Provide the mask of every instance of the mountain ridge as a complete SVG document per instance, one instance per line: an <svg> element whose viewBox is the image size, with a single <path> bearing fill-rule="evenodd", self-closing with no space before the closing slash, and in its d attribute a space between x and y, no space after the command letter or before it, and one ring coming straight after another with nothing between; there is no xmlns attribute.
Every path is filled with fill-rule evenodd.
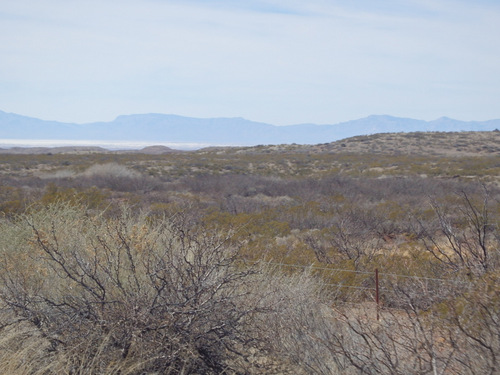
<svg viewBox="0 0 500 375"><path fill-rule="evenodd" d="M490 131L500 128L500 119L481 121L462 121L444 117L429 121L385 115L371 115L367 117L331 125L327 124L318 125L309 123L281 126L248 120L241 117L198 118L169 114L152 113L144 114L118 115L113 121L85 123L81 124L50 121L0 111L0 139L5 140L27 139L34 140L75 140L84 141L99 140L103 141L144 142L152 144L173 143L193 143L218 146L253 146L261 144L318 144L331 142L350 137L369 134L426 131Z"/></svg>

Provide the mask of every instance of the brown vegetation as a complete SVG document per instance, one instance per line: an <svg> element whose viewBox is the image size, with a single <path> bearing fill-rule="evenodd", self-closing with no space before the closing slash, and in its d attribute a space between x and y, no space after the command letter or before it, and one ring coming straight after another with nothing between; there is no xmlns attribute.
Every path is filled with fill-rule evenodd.
<svg viewBox="0 0 500 375"><path fill-rule="evenodd" d="M0 155L0 324L0 374L258 374L496 374L500 354L499 257L500 235L500 161L497 150L490 152L478 144L499 148L495 131L485 140L482 133L388 134L354 138L337 143L313 146L260 146L252 148L227 148L163 154L90 153L84 154ZM374 269L380 270L380 306L375 305ZM460 141L460 151L452 145Z"/></svg>

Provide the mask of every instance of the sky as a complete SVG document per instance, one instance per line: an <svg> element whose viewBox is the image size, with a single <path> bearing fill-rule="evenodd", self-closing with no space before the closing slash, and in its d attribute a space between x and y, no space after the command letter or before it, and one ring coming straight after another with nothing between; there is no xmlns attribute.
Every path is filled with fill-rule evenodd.
<svg viewBox="0 0 500 375"><path fill-rule="evenodd" d="M113 120L118 114L161 113L205 118L218 117L238 117L278 125L306 123L331 124L362 118L374 114L384 114L430 121L443 116L468 121L500 118L500 0L488 0L164 0L1 0L0 5L0 110L43 119L79 123Z"/></svg>

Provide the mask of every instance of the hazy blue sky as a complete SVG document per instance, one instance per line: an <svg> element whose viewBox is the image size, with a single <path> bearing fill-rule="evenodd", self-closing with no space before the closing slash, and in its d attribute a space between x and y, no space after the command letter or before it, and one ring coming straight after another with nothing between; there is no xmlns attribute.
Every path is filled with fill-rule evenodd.
<svg viewBox="0 0 500 375"><path fill-rule="evenodd" d="M144 113L169 113L197 117L239 117L281 125L309 122L331 124L376 114L384 114L430 120L443 116L464 120L482 120L500 118L500 0L260 0L213 0L1 0L0 5L0 110L51 120L77 122L108 121L121 114Z"/></svg>

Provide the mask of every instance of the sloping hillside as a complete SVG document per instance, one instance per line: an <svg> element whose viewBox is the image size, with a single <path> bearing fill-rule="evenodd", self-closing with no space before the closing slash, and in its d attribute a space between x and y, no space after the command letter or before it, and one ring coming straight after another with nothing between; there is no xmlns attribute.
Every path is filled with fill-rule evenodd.
<svg viewBox="0 0 500 375"><path fill-rule="evenodd" d="M315 153L319 154L328 153L379 154L391 155L454 156L485 156L500 155L500 131L469 132L423 132L401 133L382 133L364 136L356 136L329 143L313 145L274 145L243 148L211 148L203 150L226 150L226 152L249 153L285 153L294 152Z"/></svg>
<svg viewBox="0 0 500 375"><path fill-rule="evenodd" d="M464 155L500 155L500 131L492 131L488 132L425 132L403 133L388 133L354 137L324 145L318 146L319 150L331 152L374 153L392 154L437 155L455 156Z"/></svg>

